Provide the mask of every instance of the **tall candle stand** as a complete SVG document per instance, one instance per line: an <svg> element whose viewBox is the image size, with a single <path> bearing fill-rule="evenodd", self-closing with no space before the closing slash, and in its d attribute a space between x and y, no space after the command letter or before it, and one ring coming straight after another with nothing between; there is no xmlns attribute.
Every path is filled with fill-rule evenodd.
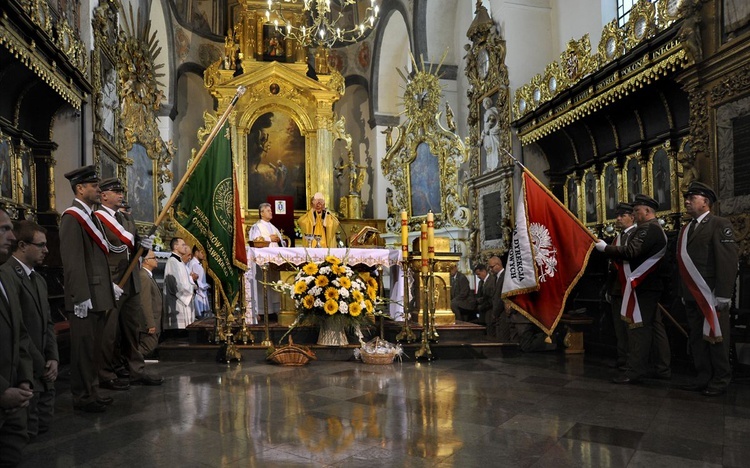
<svg viewBox="0 0 750 468"><path fill-rule="evenodd" d="M423 325L421 337L421 347L416 351L415 356L417 360L423 360L430 361L434 359L429 343L430 317L430 301L429 297L431 296L429 289L429 273L421 273L421 277L423 301L422 300L423 307L422 311L423 315Z"/></svg>
<svg viewBox="0 0 750 468"><path fill-rule="evenodd" d="M261 344L262 346L267 347L273 346L270 338L269 322L268 311L268 285L267 287L268 279L268 264L262 264L261 268L263 272L263 277L264 313L264 339Z"/></svg>
<svg viewBox="0 0 750 468"><path fill-rule="evenodd" d="M416 336L410 326L409 295L409 272L408 255L404 255L401 263L403 274L403 306L404 322L401 331L397 334L396 339L397 342L402 342L411 343L416 341Z"/></svg>
<svg viewBox="0 0 750 468"><path fill-rule="evenodd" d="M429 301L429 312L430 316L428 336L428 340L432 342L437 343L439 339L439 335L436 329L435 323L436 303L436 299L435 295L437 294L435 287L435 264L436 262L434 258L429 258L429 273L428 279L429 283L428 287Z"/></svg>

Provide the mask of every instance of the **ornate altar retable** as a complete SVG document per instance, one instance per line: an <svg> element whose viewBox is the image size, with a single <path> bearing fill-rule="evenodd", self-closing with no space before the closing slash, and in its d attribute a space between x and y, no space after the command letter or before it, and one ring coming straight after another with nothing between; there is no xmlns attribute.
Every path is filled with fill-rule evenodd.
<svg viewBox="0 0 750 468"><path fill-rule="evenodd" d="M346 263L351 266L380 267L384 270L394 268L391 273L392 285L402 276L400 264L402 257L401 251L393 249L323 248L298 248L276 247L256 248L248 247L247 251L249 266L246 276L246 290L245 296L247 304L246 323L251 324L258 324L258 318L263 312L262 304L263 298L263 279L258 267L268 267L281 272L281 280L286 281L292 281L294 277L293 266L300 266L309 260L318 261L323 261L327 255L332 255L341 259L347 258ZM281 300L281 307L279 315L279 325L290 325L296 316L294 305L290 297L283 296ZM403 309L401 305L392 304L390 311L391 317L403 316ZM402 296L397 287L391 287L391 299ZM270 313L275 312L269 309Z"/></svg>

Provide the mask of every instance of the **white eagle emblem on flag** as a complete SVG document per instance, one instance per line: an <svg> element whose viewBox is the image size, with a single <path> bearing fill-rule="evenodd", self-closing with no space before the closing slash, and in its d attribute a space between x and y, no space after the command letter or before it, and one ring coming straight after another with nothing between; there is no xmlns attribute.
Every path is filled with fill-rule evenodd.
<svg viewBox="0 0 750 468"><path fill-rule="evenodd" d="M540 271L539 282L545 282L547 277L554 277L557 270L557 259L556 257L557 251L553 244L548 229L543 225L539 223L531 223L529 232L531 240L535 248L535 261Z"/></svg>

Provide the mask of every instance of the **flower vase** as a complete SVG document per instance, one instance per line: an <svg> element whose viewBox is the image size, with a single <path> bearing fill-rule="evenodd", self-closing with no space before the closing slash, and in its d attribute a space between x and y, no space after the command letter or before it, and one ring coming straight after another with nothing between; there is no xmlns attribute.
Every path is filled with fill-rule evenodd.
<svg viewBox="0 0 750 468"><path fill-rule="evenodd" d="M344 328L337 322L332 323L332 321L326 320L320 323L320 329L317 344L325 346L343 346L348 345L348 340Z"/></svg>

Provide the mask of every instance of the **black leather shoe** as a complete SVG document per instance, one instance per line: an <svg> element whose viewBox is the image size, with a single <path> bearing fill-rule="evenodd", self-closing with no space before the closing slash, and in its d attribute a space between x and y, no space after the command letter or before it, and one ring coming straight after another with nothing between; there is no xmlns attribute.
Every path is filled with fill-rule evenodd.
<svg viewBox="0 0 750 468"><path fill-rule="evenodd" d="M702 395L710 397L715 397L720 396L726 393L726 389L718 389L706 388L706 389L702 391Z"/></svg>
<svg viewBox="0 0 750 468"><path fill-rule="evenodd" d="M98 403L105 406L108 406L114 403L114 399L110 397L100 397L95 401Z"/></svg>
<svg viewBox="0 0 750 468"><path fill-rule="evenodd" d="M679 389L687 391L696 392L703 392L706 388L707 387L695 384L688 384L686 385L682 385L678 387Z"/></svg>
<svg viewBox="0 0 750 468"><path fill-rule="evenodd" d="M118 378L127 379L130 377L130 373L128 369L123 368L119 368L115 372L118 377Z"/></svg>
<svg viewBox="0 0 750 468"><path fill-rule="evenodd" d="M131 384L136 385L155 386L160 386L163 382L163 377L155 377L148 375L144 374L140 379L131 380Z"/></svg>
<svg viewBox="0 0 750 468"><path fill-rule="evenodd" d="M613 377L612 382L618 384L636 384L640 382L639 379L633 378L631 378L625 375Z"/></svg>
<svg viewBox="0 0 750 468"><path fill-rule="evenodd" d="M666 381L671 380L671 373L665 374L658 374L658 373L653 375L653 378L659 380L664 380Z"/></svg>
<svg viewBox="0 0 750 468"><path fill-rule="evenodd" d="M122 381L118 379L112 379L107 381L100 381L99 387L103 388L113 390L121 391L128 390L130 386L128 382Z"/></svg>
<svg viewBox="0 0 750 468"><path fill-rule="evenodd" d="M78 405L74 405L74 409L90 413L102 413L106 411L106 406L95 401L91 401L90 403Z"/></svg>

